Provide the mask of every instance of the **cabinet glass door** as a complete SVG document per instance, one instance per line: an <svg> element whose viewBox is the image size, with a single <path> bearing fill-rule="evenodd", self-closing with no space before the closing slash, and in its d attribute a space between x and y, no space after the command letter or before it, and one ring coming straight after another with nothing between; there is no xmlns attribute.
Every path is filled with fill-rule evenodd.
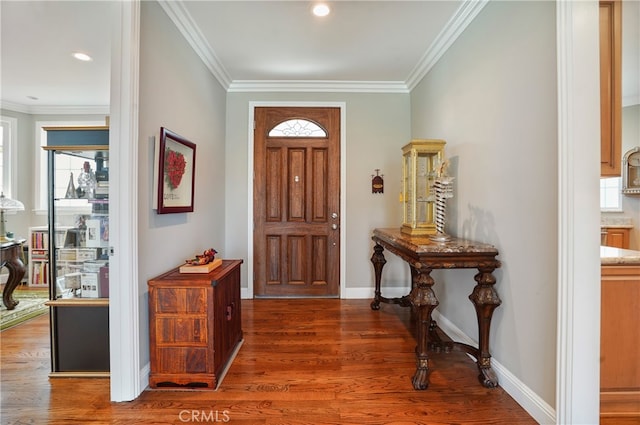
<svg viewBox="0 0 640 425"><path fill-rule="evenodd" d="M86 298L109 298L109 196L108 150L79 147L79 150L56 149L50 151L50 207L54 206L50 224L52 241L50 257L54 259L51 264L52 299Z"/></svg>

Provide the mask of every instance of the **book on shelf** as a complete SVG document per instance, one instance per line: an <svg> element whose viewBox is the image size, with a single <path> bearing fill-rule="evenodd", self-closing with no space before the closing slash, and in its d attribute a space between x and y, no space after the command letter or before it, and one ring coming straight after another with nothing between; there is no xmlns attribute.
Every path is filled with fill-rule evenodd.
<svg viewBox="0 0 640 425"><path fill-rule="evenodd" d="M44 249L32 249L31 252L31 260L36 261L44 260L48 260L48 250Z"/></svg>
<svg viewBox="0 0 640 425"><path fill-rule="evenodd" d="M31 283L33 285L48 285L48 262L36 262L31 265L32 278Z"/></svg>
<svg viewBox="0 0 640 425"><path fill-rule="evenodd" d="M98 273L81 273L81 297L86 298L99 298L99 292Z"/></svg>
<svg viewBox="0 0 640 425"><path fill-rule="evenodd" d="M31 241L30 245L32 249L48 249L48 238L49 236L47 231L34 231L31 235Z"/></svg>
<svg viewBox="0 0 640 425"><path fill-rule="evenodd" d="M99 298L109 298L109 269L108 265L100 267L98 281L99 279Z"/></svg>
<svg viewBox="0 0 640 425"><path fill-rule="evenodd" d="M104 196L109 194L109 182L107 181L98 181L95 190L96 197L104 197Z"/></svg>
<svg viewBox="0 0 640 425"><path fill-rule="evenodd" d="M106 247L108 243L108 219L109 218L105 217L98 218L86 220L86 231L85 242L87 247Z"/></svg>
<svg viewBox="0 0 640 425"><path fill-rule="evenodd" d="M56 247L60 247L63 246L66 236L66 232L68 231L64 229L60 229L55 231L55 239Z"/></svg>
<svg viewBox="0 0 640 425"><path fill-rule="evenodd" d="M32 231L31 236L30 245L31 249L45 249L45 250L49 248L49 234L48 230L35 230L37 231ZM58 229L55 233L55 238L56 246L61 246L64 242L66 234L66 229Z"/></svg>

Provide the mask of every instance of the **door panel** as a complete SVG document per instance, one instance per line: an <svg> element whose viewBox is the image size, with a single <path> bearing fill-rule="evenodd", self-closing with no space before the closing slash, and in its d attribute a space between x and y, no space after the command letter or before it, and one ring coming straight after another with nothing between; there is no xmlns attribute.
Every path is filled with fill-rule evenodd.
<svg viewBox="0 0 640 425"><path fill-rule="evenodd" d="M278 222L282 221L282 208L281 191L277 189L282 186L282 165L283 161L281 160L282 150L280 149L268 149L266 161L266 197L267 195L266 206L267 212L266 217L267 221Z"/></svg>
<svg viewBox="0 0 640 425"><path fill-rule="evenodd" d="M339 108L265 108L255 109L254 160L254 292L257 297L299 297L312 296L335 297L339 296L340 223L338 218L340 193L340 160L339 153L340 117ZM307 120L317 124L326 134L320 137L311 137L301 134L269 136L270 130L277 125L290 119Z"/></svg>
<svg viewBox="0 0 640 425"><path fill-rule="evenodd" d="M314 189L312 193L312 213L311 217L314 222L327 222L328 219L326 206L327 204L326 178L327 162L327 153L326 149L314 149L312 153L312 171L313 185Z"/></svg>
<svg viewBox="0 0 640 425"><path fill-rule="evenodd" d="M288 197L289 222L304 222L305 220L305 164L305 151L301 149L288 149L289 159L289 166L290 170L288 175L294 177L287 179L289 196Z"/></svg>

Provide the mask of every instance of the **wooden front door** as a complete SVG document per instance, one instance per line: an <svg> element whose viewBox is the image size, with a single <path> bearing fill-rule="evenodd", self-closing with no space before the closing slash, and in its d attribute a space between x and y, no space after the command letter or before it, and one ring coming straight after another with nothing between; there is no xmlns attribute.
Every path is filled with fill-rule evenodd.
<svg viewBox="0 0 640 425"><path fill-rule="evenodd" d="M339 297L340 223L340 108L274 107L256 107L255 112L254 143L254 296L259 297Z"/></svg>

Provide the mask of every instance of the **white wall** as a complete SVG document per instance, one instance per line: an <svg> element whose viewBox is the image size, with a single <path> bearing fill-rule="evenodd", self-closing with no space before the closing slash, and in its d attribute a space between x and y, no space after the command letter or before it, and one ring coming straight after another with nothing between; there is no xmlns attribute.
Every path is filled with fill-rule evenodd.
<svg viewBox="0 0 640 425"><path fill-rule="evenodd" d="M349 297L373 296L373 268L369 260L372 253L371 231L377 227L401 227L401 212L398 198L401 176L401 147L409 141L409 94L323 93L229 93L227 102L226 193L226 213L227 235L225 251L231 256L245 259L242 274L242 287L244 292L249 287L246 262L253 261L248 256L248 189L249 185L248 156L249 113L249 102L344 102L346 106L346 168L346 193L343 197L346 203L346 217L342 217L341 230L346 233L346 246L341 247L346 253L346 288ZM398 261L391 259L385 269L385 279L392 285L408 286L408 270ZM375 174L375 169L379 169L385 180L385 194L371 194L371 176Z"/></svg>
<svg viewBox="0 0 640 425"><path fill-rule="evenodd" d="M446 139L446 155L451 161L450 173L456 177L454 198L448 202L448 232L457 236L494 244L499 249L502 268L494 273L502 305L494 312L490 344L493 357L549 405L554 406L556 377L557 239L557 122L555 8L554 2L490 2L431 71L413 91L411 96L412 136ZM436 273L436 292L440 301L439 312L467 335L477 340L477 324L474 310L467 298L474 286L473 271L456 271Z"/></svg>
<svg viewBox="0 0 640 425"><path fill-rule="evenodd" d="M142 2L141 14L139 117L139 251L140 341L141 365L148 364L148 280L182 263L207 248L212 247L220 251L222 256L227 256L223 249L225 237L225 92L156 2ZM152 205L153 181L153 145L151 138L159 138L160 127L166 127L196 144L196 177L193 213L158 215Z"/></svg>

